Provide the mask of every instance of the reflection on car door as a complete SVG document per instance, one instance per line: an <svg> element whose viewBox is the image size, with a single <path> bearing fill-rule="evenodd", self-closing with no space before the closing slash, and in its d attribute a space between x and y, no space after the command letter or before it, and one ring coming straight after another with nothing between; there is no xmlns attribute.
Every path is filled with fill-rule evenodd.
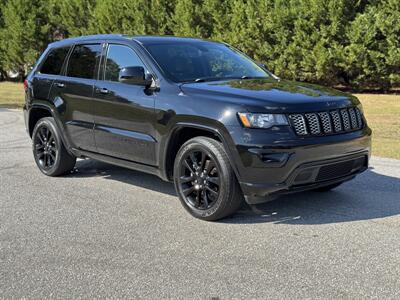
<svg viewBox="0 0 400 300"><path fill-rule="evenodd" d="M64 61L69 51L70 46L62 47L50 50L41 66L40 65L38 70L33 78L33 97L37 100L48 100L52 84L55 78L57 78L61 71L63 66Z"/></svg>
<svg viewBox="0 0 400 300"><path fill-rule="evenodd" d="M142 66L146 69L141 59L131 47L127 45L115 44L109 44L106 53L100 77L96 84L94 97L95 99L94 119L95 123L95 136L97 151L102 154L151 165L155 165L155 145L153 121L155 117L154 113L155 95L147 93L143 86L134 85L118 82L119 71L124 67L131 66Z"/></svg>

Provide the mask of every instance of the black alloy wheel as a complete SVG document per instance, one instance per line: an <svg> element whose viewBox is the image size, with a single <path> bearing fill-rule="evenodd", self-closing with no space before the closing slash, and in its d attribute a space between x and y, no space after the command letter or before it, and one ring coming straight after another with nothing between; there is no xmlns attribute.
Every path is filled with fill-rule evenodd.
<svg viewBox="0 0 400 300"><path fill-rule="evenodd" d="M67 151L62 141L57 125L52 117L46 117L39 120L34 127L32 135L32 148L35 161L41 172L49 176L58 176L70 172L74 168L76 161L76 157Z"/></svg>
<svg viewBox="0 0 400 300"><path fill-rule="evenodd" d="M176 156L174 164L174 181L176 190L180 200L185 209L196 218L209 221L214 221L225 217L234 213L243 203L243 194L229 160L228 156L222 143L209 137L199 136L186 141L181 147Z"/></svg>
<svg viewBox="0 0 400 300"><path fill-rule="evenodd" d="M41 126L38 130L34 138L34 147L35 155L40 166L44 170L51 169L55 165L58 153L58 146L54 135L51 131L47 126Z"/></svg>
<svg viewBox="0 0 400 300"><path fill-rule="evenodd" d="M220 190L220 173L216 164L208 153L203 150L194 150L188 154L181 165L181 171L179 175L179 183L183 192L184 197L186 203L196 209L205 210L213 206L218 198Z"/></svg>

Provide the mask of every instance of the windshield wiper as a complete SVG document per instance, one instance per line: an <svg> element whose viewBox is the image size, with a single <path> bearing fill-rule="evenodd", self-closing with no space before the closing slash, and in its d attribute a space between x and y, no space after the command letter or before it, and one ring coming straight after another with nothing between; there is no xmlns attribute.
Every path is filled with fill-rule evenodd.
<svg viewBox="0 0 400 300"><path fill-rule="evenodd" d="M236 79L242 80L249 79L265 78L267 77L254 77L243 75L245 76L237 77L200 77L192 80L188 80L181 83L197 83L211 81L220 81Z"/></svg>

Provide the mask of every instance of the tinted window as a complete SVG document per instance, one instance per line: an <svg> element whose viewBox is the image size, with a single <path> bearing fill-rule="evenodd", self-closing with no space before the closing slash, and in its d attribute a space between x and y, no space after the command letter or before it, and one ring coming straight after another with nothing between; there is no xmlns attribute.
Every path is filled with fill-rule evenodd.
<svg viewBox="0 0 400 300"><path fill-rule="evenodd" d="M254 62L243 54L224 44L209 42L202 42L192 43L180 42L178 43L153 44L145 45L148 50L167 75L172 79L179 82L188 81L199 79L219 80L223 79L249 77L252 78L263 78L270 75Z"/></svg>
<svg viewBox="0 0 400 300"><path fill-rule="evenodd" d="M67 71L67 76L91 79L95 77L96 66L100 57L101 51L101 44L94 44L92 45L79 45L75 46L73 51L69 59Z"/></svg>
<svg viewBox="0 0 400 300"><path fill-rule="evenodd" d="M119 76L119 72L122 68L130 66L140 66L145 67L141 60L134 51L130 48L126 46L120 45L110 45L108 49L106 64L105 76L105 80L112 81L118 81Z"/></svg>
<svg viewBox="0 0 400 300"><path fill-rule="evenodd" d="M47 57L40 70L40 73L47 74L54 74L56 75L60 74L63 63L65 58L68 53L69 49L69 47L62 47L64 48L60 48L52 50L51 51Z"/></svg>

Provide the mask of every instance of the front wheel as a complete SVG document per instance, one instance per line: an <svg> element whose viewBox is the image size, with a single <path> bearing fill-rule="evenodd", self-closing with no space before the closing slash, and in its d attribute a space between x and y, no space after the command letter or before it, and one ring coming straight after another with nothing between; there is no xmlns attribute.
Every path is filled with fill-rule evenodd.
<svg viewBox="0 0 400 300"><path fill-rule="evenodd" d="M204 137L195 137L186 142L179 150L174 163L174 179L175 187L182 204L194 217L205 220L212 221L220 219L232 214L240 207L243 202L243 195L226 153L221 143L210 138Z"/></svg>
<svg viewBox="0 0 400 300"><path fill-rule="evenodd" d="M39 120L35 126L32 136L32 144L34 159L41 172L49 176L56 176L64 174L70 171L74 168L76 161L76 157L68 153L62 142L60 134L53 118L49 117L46 117Z"/></svg>

